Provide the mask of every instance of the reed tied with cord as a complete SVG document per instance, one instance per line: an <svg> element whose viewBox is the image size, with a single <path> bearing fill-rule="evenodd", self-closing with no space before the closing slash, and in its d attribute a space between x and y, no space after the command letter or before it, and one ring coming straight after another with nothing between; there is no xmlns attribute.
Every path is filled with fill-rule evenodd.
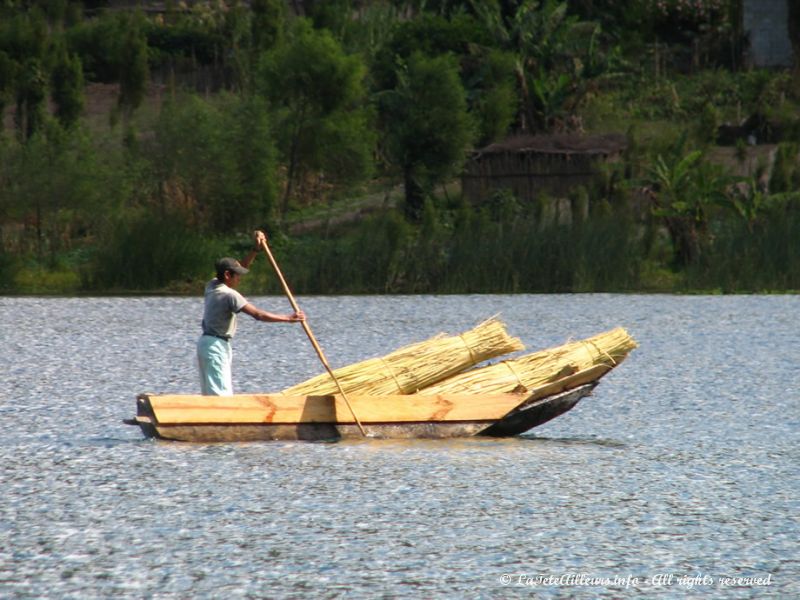
<svg viewBox="0 0 800 600"><path fill-rule="evenodd" d="M522 342L517 338L509 336L503 323L493 317L460 335L450 336L442 334L421 342L408 345L382 357L372 358L333 370L335 376L346 393L364 395L377 395L410 394L489 359L524 349ZM281 391L286 395L321 395L336 394L338 390L328 374L322 374Z"/></svg>
<svg viewBox="0 0 800 600"><path fill-rule="evenodd" d="M526 355L514 360L508 360L467 371L421 389L418 393L426 395L444 393L465 393L470 394L511 392L521 387L529 390L572 374L599 365L605 365L612 368L624 360L630 351L638 346L624 328L619 327L580 341L571 342L566 344Z"/></svg>

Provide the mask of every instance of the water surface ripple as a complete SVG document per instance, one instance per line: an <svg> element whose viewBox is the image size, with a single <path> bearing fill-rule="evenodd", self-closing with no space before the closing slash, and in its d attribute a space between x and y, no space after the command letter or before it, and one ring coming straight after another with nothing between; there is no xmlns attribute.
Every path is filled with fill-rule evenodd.
<svg viewBox="0 0 800 600"><path fill-rule="evenodd" d="M32 598L435 598L800 597L800 484L798 474L800 459L800 297L794 296L482 295L478 296L315 297L298 298L333 367L377 355L443 331L457 333L498 312L529 349L540 349L624 325L641 346L573 411L521 437L505 440L290 442L194 445L147 440L120 420L132 415L137 392L196 392L194 348L202 302L200 298L0 298L2 381L0 391L0 598ZM235 389L241 392L278 390L322 371L301 327L267 325L243 318L235 343ZM266 310L286 311L285 298L252 298Z"/></svg>

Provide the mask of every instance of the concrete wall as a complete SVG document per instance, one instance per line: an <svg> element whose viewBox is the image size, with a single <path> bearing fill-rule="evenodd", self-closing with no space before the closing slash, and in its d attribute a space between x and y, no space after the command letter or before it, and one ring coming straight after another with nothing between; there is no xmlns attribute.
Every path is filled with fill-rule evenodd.
<svg viewBox="0 0 800 600"><path fill-rule="evenodd" d="M788 32L788 3L798 0L743 0L743 29L749 35L750 47L748 54L748 60L751 65L757 67L790 67L793 62L793 51Z"/></svg>

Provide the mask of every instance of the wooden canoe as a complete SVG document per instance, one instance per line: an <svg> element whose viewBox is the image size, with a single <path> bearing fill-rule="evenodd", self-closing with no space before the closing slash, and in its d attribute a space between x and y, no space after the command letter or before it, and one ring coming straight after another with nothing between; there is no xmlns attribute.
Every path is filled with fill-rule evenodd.
<svg viewBox="0 0 800 600"><path fill-rule="evenodd" d="M278 440L334 440L363 437L347 405L339 395L296 396L277 394L243 394L230 396L172 395L141 394L137 399L137 415L125 423L140 427L145 436L169 440L196 442L216 442ZM484 395L471 394L401 395L384 396L348 395L349 403L370 438L434 438L484 436L504 437L517 435L557 417L572 408L596 386L600 377L610 370L611 366L597 365L591 368L571 374L532 390Z"/></svg>

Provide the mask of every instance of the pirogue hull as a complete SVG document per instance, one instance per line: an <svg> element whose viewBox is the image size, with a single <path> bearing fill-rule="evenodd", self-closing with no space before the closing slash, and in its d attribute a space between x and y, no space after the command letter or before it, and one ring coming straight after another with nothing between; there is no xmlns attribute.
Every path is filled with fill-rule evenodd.
<svg viewBox="0 0 800 600"><path fill-rule="evenodd" d="M324 441L363 437L356 423L339 410L340 399L333 396L309 396L304 399L311 413L319 412L327 404L330 408L329 412L339 412L338 416L303 422L281 422L261 421L231 416L232 422L220 422L213 417L203 422L194 422L167 417L159 419L157 415L169 412L169 399L162 401L162 397L142 395L137 399L138 415L126 423L139 425L146 436L169 440L195 442L222 442L288 440ZM516 399L517 405L500 418L465 418L429 420L414 419L411 415L406 420L382 421L359 418L368 437L384 439L435 438L468 437L479 435L501 437L517 435L546 422L573 408L582 398L590 394L595 384L587 384L540 400L529 400L526 395L508 394L487 396L481 400L505 407ZM278 399L294 401L298 397L260 396L228 396L230 401L249 405L253 402L274 404ZM348 398L357 414L365 399L375 402L391 401L395 406L408 396L360 397ZM463 399L456 396L448 397L430 396L430 411L442 412L448 405ZM214 398L219 406L219 397L190 396L182 399L181 410L186 410L189 402ZM195 404L193 411L206 412L208 405Z"/></svg>
<svg viewBox="0 0 800 600"><path fill-rule="evenodd" d="M137 416L124 422L140 427L145 436L169 440L196 442L223 442L277 440L300 440L317 441L361 438L362 434L345 402L339 395L307 396L287 396L279 394L238 395L226 397L191 395L164 395L142 394L137 399ZM610 367L599 365L532 390L518 393L477 395L459 394L372 396L347 396L368 437L385 439L438 438L481 436L505 437L517 435L546 422L570 410L583 398L591 394L599 379Z"/></svg>

